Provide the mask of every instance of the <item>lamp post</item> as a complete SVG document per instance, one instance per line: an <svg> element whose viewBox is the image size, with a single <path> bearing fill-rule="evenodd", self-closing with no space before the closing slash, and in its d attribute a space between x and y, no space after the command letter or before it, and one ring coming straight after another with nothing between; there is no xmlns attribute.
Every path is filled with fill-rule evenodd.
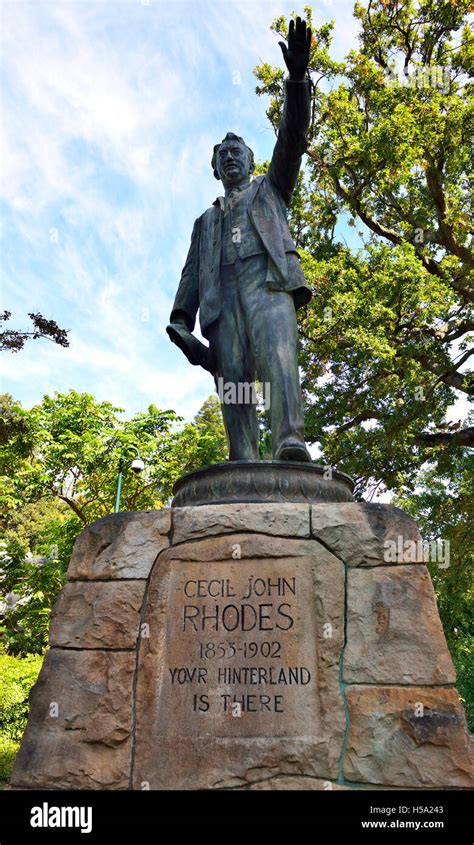
<svg viewBox="0 0 474 845"><path fill-rule="evenodd" d="M117 513L120 509L120 501L124 466L125 462L125 455L121 455L119 459L115 503L114 512ZM144 462L139 456L138 448L132 446L128 446L126 451L134 450L136 456L132 462L131 468L137 475L144 470Z"/></svg>

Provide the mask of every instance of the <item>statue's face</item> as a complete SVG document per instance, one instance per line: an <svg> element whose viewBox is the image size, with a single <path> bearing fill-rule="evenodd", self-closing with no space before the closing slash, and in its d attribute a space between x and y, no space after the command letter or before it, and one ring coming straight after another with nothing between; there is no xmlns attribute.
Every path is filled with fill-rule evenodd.
<svg viewBox="0 0 474 845"><path fill-rule="evenodd" d="M218 151L217 158L217 169L219 176L225 187L229 187L239 183L248 176L250 168L247 147L239 141L229 139L222 143Z"/></svg>

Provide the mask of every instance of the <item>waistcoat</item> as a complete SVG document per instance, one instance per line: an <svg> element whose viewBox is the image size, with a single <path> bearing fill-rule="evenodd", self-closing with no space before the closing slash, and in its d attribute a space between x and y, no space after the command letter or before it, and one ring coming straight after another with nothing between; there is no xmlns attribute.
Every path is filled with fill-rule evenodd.
<svg viewBox="0 0 474 845"><path fill-rule="evenodd" d="M222 236L222 265L233 265L237 258L243 259L256 254L265 253L266 249L248 213L249 203L249 193L248 189L240 192L227 203L227 209L224 213Z"/></svg>

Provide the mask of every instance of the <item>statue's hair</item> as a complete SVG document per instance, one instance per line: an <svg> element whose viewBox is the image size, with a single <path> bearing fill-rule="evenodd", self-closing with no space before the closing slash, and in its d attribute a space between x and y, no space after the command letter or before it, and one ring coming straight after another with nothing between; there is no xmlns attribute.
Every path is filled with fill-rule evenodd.
<svg viewBox="0 0 474 845"><path fill-rule="evenodd" d="M212 155L211 165L213 169L213 173L216 179L220 180L220 177L217 171L217 157L219 149L224 142L228 140L236 140L245 146L248 152L249 164L249 171L251 174L254 170L254 156L253 152L246 144L243 138L229 131L219 144L216 144L213 149L213 157Z"/></svg>

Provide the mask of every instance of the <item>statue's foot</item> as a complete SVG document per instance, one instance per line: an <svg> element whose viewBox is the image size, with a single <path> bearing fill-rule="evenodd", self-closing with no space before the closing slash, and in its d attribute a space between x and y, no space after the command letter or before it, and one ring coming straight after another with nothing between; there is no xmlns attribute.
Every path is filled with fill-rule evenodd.
<svg viewBox="0 0 474 845"><path fill-rule="evenodd" d="M297 442L288 442L281 445L275 455L273 460L288 461L313 462L311 456L308 450L304 444Z"/></svg>

